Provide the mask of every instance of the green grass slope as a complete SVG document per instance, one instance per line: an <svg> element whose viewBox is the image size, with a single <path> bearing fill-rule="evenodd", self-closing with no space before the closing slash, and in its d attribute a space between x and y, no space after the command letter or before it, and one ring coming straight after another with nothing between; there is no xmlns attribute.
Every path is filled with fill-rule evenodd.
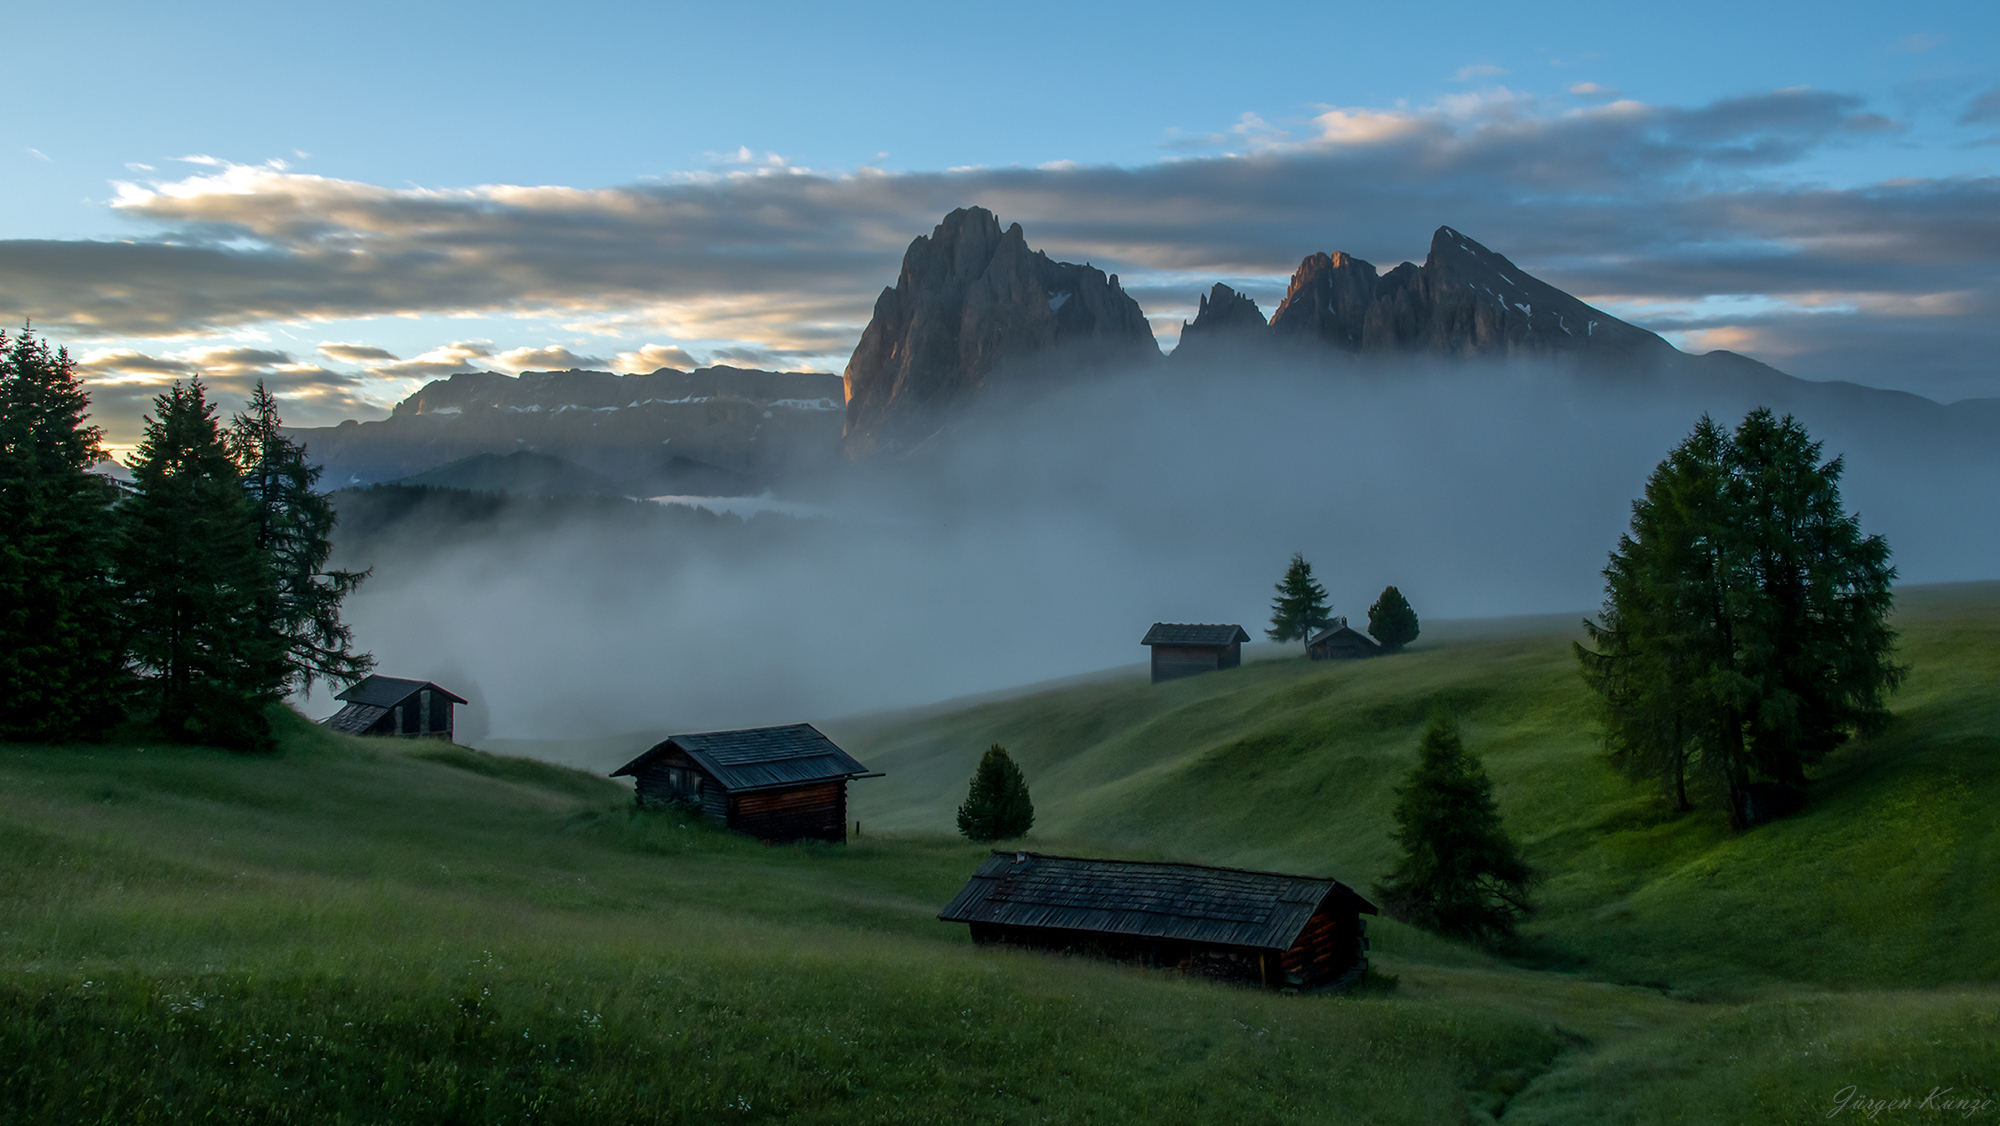
<svg viewBox="0 0 2000 1126"><path fill-rule="evenodd" d="M0 1122L1381 1122L1822 1122L1845 1087L1869 1098L1921 1097L1935 1086L1993 1098L2000 1082L2000 993L1992 966L1994 701L2000 586L1906 594L1900 621L1914 674L1893 728L1830 761L1807 812L1737 837L1707 814L1675 818L1602 767L1563 638L1532 630L1442 643L1395 659L1334 667L1284 660L1156 688L1114 679L955 710L829 728L888 777L856 784L865 834L846 846L763 846L677 814L636 812L624 787L585 772L444 746L338 737L286 715L279 753L256 757L161 745L0 749ZM1526 953L1512 962L1381 921L1372 927L1377 964L1401 985L1367 997L1282 996L1079 959L980 949L934 915L986 852L943 831L979 751L999 740L1025 764L1042 813L1037 847L1325 871L1362 886L1385 865L1388 791L1410 760L1424 716L1438 696L1454 698L1497 780L1503 811L1548 875Z"/></svg>
<svg viewBox="0 0 2000 1126"><path fill-rule="evenodd" d="M1655 793L1627 782L1607 765L1566 631L1455 640L1364 663L1282 659L1155 686L1142 675L917 718L834 725L830 732L886 778L855 785L856 816L887 829L948 831L974 762L990 743L1003 743L1029 776L1041 848L1072 842L1176 859L1331 874L1363 889L1392 864L1390 805L1432 707L1444 701L1460 714L1467 745L1483 758L1507 824L1543 875L1538 915L1524 928L1535 961L1617 979L1685 989L1774 981L1919 987L1998 980L2000 919L2000 663L2000 583L1905 591L1896 621L1910 681L1892 700L1897 719L1887 732L1846 746L1822 766L1805 812L1737 836L1714 809L1674 817Z"/></svg>

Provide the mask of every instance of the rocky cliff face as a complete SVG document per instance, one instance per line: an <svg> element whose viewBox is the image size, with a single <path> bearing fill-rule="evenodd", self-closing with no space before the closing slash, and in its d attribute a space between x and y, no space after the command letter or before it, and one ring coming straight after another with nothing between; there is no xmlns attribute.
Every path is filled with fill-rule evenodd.
<svg viewBox="0 0 2000 1126"><path fill-rule="evenodd" d="M1594 308L1519 269L1505 258L1449 227L1438 228L1424 265L1402 264L1382 275L1370 263L1342 253L1309 255L1291 279L1286 297L1270 319L1266 340L1357 353L1426 353L1445 356L1571 356L1594 362L1626 364L1666 359L1676 352L1665 340Z"/></svg>
<svg viewBox="0 0 2000 1126"><path fill-rule="evenodd" d="M1227 285L1216 283L1208 294L1201 297L1196 318L1190 322L1183 322L1180 340L1175 351L1177 358L1200 354L1214 347L1266 339L1268 322L1254 300L1236 292Z"/></svg>
<svg viewBox="0 0 2000 1126"><path fill-rule="evenodd" d="M1057 262L1029 248L1018 223L1003 231L992 212L977 207L954 210L930 235L912 241L896 285L883 291L845 372L846 415L843 448L850 459L907 449L935 431L953 408L969 400L992 381L1037 366L1106 366L1158 360L1158 349L1142 310L1112 277L1087 265Z"/></svg>

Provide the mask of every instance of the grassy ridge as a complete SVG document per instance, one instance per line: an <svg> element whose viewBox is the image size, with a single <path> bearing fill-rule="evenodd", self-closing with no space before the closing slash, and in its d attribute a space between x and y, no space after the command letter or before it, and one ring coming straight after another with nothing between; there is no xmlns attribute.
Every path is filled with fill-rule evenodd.
<svg viewBox="0 0 2000 1126"><path fill-rule="evenodd" d="M1673 817L1655 794L1626 782L1605 763L1567 634L1466 640L1368 662L1263 661L1230 672L1152 686L1142 676L973 707L943 716L855 725L834 733L887 779L856 785L857 814L890 828L943 830L980 750L1000 741L1026 770L1038 805L1037 839L1086 841L1143 855L1331 874L1363 888L1391 865L1390 804L1432 706L1447 701L1461 714L1467 745L1483 757L1507 823L1542 873L1541 911L1525 930L1538 963L1683 990L1774 982L1915 987L2000 980L2000 943L1978 941L2000 927L2000 694L2000 583L1908 592L1897 619L1910 681L1893 699L1897 720L1887 732L1846 746L1821 767L1810 806L1799 816L1737 836L1714 808Z"/></svg>
<svg viewBox="0 0 2000 1126"><path fill-rule="evenodd" d="M0 751L0 1122L229 1121L1328 1122L1823 1121L1846 1086L1876 1098L2000 1089L1995 873L2000 585L1905 595L1905 656L1916 668L1892 729L1829 761L1805 814L1737 837L1708 814L1675 818L1603 767L1564 639L1547 635L1463 640L1361 665L1279 661L1159 687L1113 680L954 711L829 728L885 777L855 786L866 834L847 846L762 846L675 814L639 814L609 780L541 763L437 746L340 738L287 716L280 753L259 758L162 745ZM1548 875L1523 966L1381 921L1371 928L1378 966L1402 979L1391 994L1357 998L1278 996L1086 961L980 949L932 917L986 851L943 833L979 751L998 740L1025 764L1042 816L1036 846L1328 872L1361 886L1386 866L1388 789L1407 767L1431 704L1453 698L1498 784L1502 810Z"/></svg>

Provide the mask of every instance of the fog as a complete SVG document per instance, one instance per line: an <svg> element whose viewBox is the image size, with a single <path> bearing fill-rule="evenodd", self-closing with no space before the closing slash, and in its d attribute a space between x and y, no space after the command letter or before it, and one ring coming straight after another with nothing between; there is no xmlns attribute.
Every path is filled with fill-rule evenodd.
<svg viewBox="0 0 2000 1126"><path fill-rule="evenodd" d="M348 603L348 619L384 674L435 680L474 700L461 722L467 738L571 738L807 721L913 705L1144 661L1139 639L1154 621L1239 623L1261 640L1275 584L1293 551L1304 553L1341 613L1365 627L1367 605L1395 583L1425 620L1593 610L1601 598L1601 569L1649 472L1706 410L1732 425L1752 403L1746 393L1590 377L1541 366L1483 365L1299 371L1247 362L1098 378L1008 401L995 394L912 456L812 483L813 519L766 516L664 532L582 520L435 545L419 530L371 555L376 574ZM1868 531L1888 538L1905 584L1995 577L2000 524L2000 459L1835 405L1795 409L1831 455L1846 454L1845 499ZM314 717L333 709L323 693L306 706Z"/></svg>

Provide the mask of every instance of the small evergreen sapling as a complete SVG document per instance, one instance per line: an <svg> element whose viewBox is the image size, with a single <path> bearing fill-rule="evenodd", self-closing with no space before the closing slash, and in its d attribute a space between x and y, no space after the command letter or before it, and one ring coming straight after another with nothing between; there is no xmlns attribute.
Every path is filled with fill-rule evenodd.
<svg viewBox="0 0 2000 1126"><path fill-rule="evenodd" d="M1420 628L1417 615L1396 586L1387 586L1369 610L1368 631L1389 652L1397 652L1419 636Z"/></svg>
<svg viewBox="0 0 2000 1126"><path fill-rule="evenodd" d="M1023 837L1034 824L1034 812L1023 774L1002 746L994 743L983 756L971 781L967 799L958 809L957 822L962 834L973 841L993 841Z"/></svg>
<svg viewBox="0 0 2000 1126"><path fill-rule="evenodd" d="M1441 933L1487 941L1511 935L1515 918L1529 909L1526 891L1533 875L1503 827L1492 794L1492 784L1479 761L1464 749L1454 721L1441 714L1433 718L1420 745L1418 762L1396 794L1394 840L1404 853L1389 878L1373 887L1390 916Z"/></svg>
<svg viewBox="0 0 2000 1126"><path fill-rule="evenodd" d="M1312 634L1331 621L1330 606L1326 589L1313 578L1311 566L1300 553L1295 553L1284 576L1275 586L1278 597L1272 603L1271 628L1265 631L1269 639L1282 642L1295 639L1310 641Z"/></svg>

